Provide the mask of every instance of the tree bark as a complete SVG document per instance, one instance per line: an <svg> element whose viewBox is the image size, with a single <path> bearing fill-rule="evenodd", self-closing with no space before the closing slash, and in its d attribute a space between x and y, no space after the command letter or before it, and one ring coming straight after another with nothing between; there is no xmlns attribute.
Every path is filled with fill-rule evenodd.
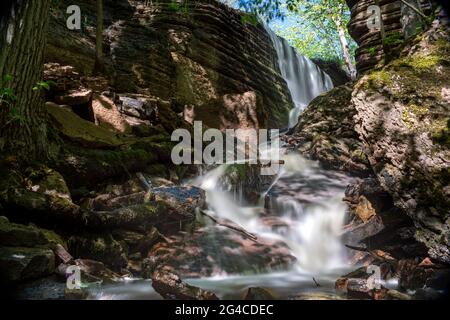
<svg viewBox="0 0 450 320"><path fill-rule="evenodd" d="M356 78L357 70L356 72L356 67L351 58L348 41L347 40L345 36L345 31L341 18L343 10L343 6L344 5L340 4L341 8L341 12L338 16L334 21L336 25L338 33L339 40L341 45L344 61L350 74L351 79L353 80Z"/></svg>
<svg viewBox="0 0 450 320"><path fill-rule="evenodd" d="M46 38L50 0L9 0L3 4L0 19L0 81L7 75L11 75L12 80L5 83L0 82L1 87L10 89L18 99L8 104L0 103L0 149L2 153L13 154L21 160L25 159L32 160L48 157L48 151L46 121L46 110L39 90L33 90L37 82L42 81L43 63L43 55Z"/></svg>
<svg viewBox="0 0 450 320"><path fill-rule="evenodd" d="M104 30L103 23L104 16L103 5L103 0L97 0L97 17L96 40L96 55L94 69L94 74L96 74L100 73L104 71L104 67L103 44L103 28Z"/></svg>

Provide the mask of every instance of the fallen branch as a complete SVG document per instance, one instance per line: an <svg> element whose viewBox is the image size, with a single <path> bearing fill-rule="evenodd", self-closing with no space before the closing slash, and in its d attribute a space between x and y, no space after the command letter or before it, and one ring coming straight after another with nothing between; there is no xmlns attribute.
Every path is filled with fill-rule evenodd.
<svg viewBox="0 0 450 320"><path fill-rule="evenodd" d="M257 242L257 237L253 234L248 232L242 228L240 227L229 224L228 223L219 221L218 219L214 217L202 210L200 210L201 213L209 218L214 222L219 225L230 229L238 232L242 234L246 237L255 242Z"/></svg>
<svg viewBox="0 0 450 320"><path fill-rule="evenodd" d="M141 172L137 172L136 175L137 177L140 181L143 187L148 191L150 191L152 188L151 184L150 184Z"/></svg>
<svg viewBox="0 0 450 320"><path fill-rule="evenodd" d="M316 287L320 287L321 285L316 281L314 277L312 278L316 286Z"/></svg>
<svg viewBox="0 0 450 320"><path fill-rule="evenodd" d="M373 257L382 261L384 261L392 263L397 263L397 260L388 253L384 251L376 249L374 250L368 250L367 248L363 247L358 247L346 244L345 245L346 247L353 250L359 251L366 252L369 254Z"/></svg>
<svg viewBox="0 0 450 320"><path fill-rule="evenodd" d="M409 7L422 17L425 18L426 18L428 17L417 8L413 5L409 3L404 0L400 0L402 3Z"/></svg>
<svg viewBox="0 0 450 320"><path fill-rule="evenodd" d="M365 252L368 252L368 249L365 247L358 247L346 244L345 243L345 247L346 247L353 250Z"/></svg>

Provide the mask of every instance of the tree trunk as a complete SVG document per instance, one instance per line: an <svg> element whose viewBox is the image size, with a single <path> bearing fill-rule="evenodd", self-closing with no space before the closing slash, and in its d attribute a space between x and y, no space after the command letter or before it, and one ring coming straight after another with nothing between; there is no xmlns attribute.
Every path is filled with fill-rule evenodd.
<svg viewBox="0 0 450 320"><path fill-rule="evenodd" d="M100 73L104 71L104 67L103 44L103 21L104 17L103 6L103 0L97 0L97 17L96 40L96 55L94 69L94 74Z"/></svg>
<svg viewBox="0 0 450 320"><path fill-rule="evenodd" d="M342 22L340 16L335 20L335 21L342 50L344 61L350 74L351 79L354 80L356 77L356 67L351 58L348 42L345 36L345 30L343 26L342 27Z"/></svg>
<svg viewBox="0 0 450 320"><path fill-rule="evenodd" d="M43 71L43 55L46 37L50 0L10 0L2 5L2 10L0 21L0 89L8 88L17 97L16 101L7 98L3 98L10 103L0 102L0 149L2 153L14 154L21 160L25 159L32 160L46 157L48 153L46 122L46 110L42 98L40 90L33 90L37 82L42 81ZM8 75L13 78L9 81L1 81Z"/></svg>

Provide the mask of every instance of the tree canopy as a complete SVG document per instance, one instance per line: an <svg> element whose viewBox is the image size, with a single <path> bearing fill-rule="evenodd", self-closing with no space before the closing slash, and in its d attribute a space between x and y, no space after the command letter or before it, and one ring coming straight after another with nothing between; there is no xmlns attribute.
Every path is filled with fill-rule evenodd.
<svg viewBox="0 0 450 320"><path fill-rule="evenodd" d="M238 5L244 10L258 16L263 17L268 21L272 21L272 24L277 34L285 38L302 54L310 58L318 58L326 60L335 60L346 66L349 73L354 73L354 52L356 44L349 35L346 26L350 18L350 12L344 0L239 0Z"/></svg>

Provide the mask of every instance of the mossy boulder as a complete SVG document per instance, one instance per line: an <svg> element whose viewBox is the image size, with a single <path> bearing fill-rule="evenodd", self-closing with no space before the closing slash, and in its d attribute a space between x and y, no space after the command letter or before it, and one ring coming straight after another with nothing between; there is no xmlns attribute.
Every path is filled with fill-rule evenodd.
<svg viewBox="0 0 450 320"><path fill-rule="evenodd" d="M122 143L114 133L102 127L97 126L93 123L83 119L76 114L62 106L48 102L46 105L51 120L55 128L60 132L62 136L70 141L77 143L85 147L100 148L112 148L121 145Z"/></svg>
<svg viewBox="0 0 450 320"><path fill-rule="evenodd" d="M83 234L85 235L74 236L70 237L68 241L69 251L76 257L84 259L90 259L100 261L116 270L126 266L127 264L127 259L125 251L118 241L116 241L110 234Z"/></svg>
<svg viewBox="0 0 450 320"><path fill-rule="evenodd" d="M0 247L0 274L1 282L6 283L13 282L42 277L51 274L55 268L55 258L52 250L41 248L15 247Z"/></svg>
<svg viewBox="0 0 450 320"><path fill-rule="evenodd" d="M319 160L323 166L333 169L344 170L359 176L366 176L370 175L371 171L365 152L364 147L357 133L354 129L355 124L353 117L356 113L356 109L351 102L352 90L352 86L344 85L335 88L315 98L302 113L297 124L293 130L292 135L287 136L286 139L291 148L296 149L301 153L314 160Z"/></svg>
<svg viewBox="0 0 450 320"><path fill-rule="evenodd" d="M9 222L6 217L0 217L0 245L5 246L34 247L53 248L55 245L60 244L67 248L67 245L64 239L58 234L51 230L39 228L31 224L29 225L18 224Z"/></svg>

